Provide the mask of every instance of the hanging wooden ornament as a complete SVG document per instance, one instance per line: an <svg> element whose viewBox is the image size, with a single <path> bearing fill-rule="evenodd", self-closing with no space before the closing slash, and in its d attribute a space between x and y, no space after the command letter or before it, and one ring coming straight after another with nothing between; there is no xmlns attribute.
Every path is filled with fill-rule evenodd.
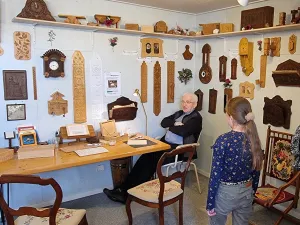
<svg viewBox="0 0 300 225"><path fill-rule="evenodd" d="M61 115L66 116L64 115L68 113L68 101L63 99L64 95L61 93L57 91L51 95L52 99L53 100L48 101L48 114L52 115L56 115L57 116Z"/></svg>
<svg viewBox="0 0 300 225"><path fill-rule="evenodd" d="M161 67L158 61L156 61L154 68L154 96L153 101L154 99L153 107L153 111L156 116L158 116L160 114L161 110Z"/></svg>
<svg viewBox="0 0 300 225"><path fill-rule="evenodd" d="M297 36L293 34L294 35L291 35L289 39L289 43L288 47L290 54L294 54L296 52L297 40Z"/></svg>
<svg viewBox="0 0 300 225"><path fill-rule="evenodd" d="M196 95L197 95L198 99L197 105L196 108L197 111L201 111L202 110L203 100L203 92L199 89L193 93Z"/></svg>
<svg viewBox="0 0 300 225"><path fill-rule="evenodd" d="M142 103L146 103L147 101L147 91L148 81L147 83L148 72L147 65L145 61L144 60L141 66L141 101Z"/></svg>
<svg viewBox="0 0 300 225"><path fill-rule="evenodd" d="M15 59L20 60L30 60L31 58L31 37L29 33L27 32L18 31L14 32L14 53Z"/></svg>
<svg viewBox="0 0 300 225"><path fill-rule="evenodd" d="M205 44L202 49L203 56L202 57L202 66L199 72L199 78L202 83L206 84L210 82L212 78L212 71L210 65L210 58L211 48L209 44Z"/></svg>
<svg viewBox="0 0 300 225"><path fill-rule="evenodd" d="M182 54L184 59L187 60L191 60L193 58L193 54L191 53L189 49L191 48L189 47L191 46L187 45L185 47L185 52Z"/></svg>
<svg viewBox="0 0 300 225"><path fill-rule="evenodd" d="M250 98L251 100L254 99L254 93L255 85L252 83L245 81L247 82L241 83L240 82L239 89L239 96L246 98Z"/></svg>
<svg viewBox="0 0 300 225"><path fill-rule="evenodd" d="M273 37L272 39L271 37L270 49L271 53L270 51L270 56L272 57L277 56L275 57L280 57L281 41L281 37Z"/></svg>
<svg viewBox="0 0 300 225"><path fill-rule="evenodd" d="M233 91L231 88L225 88L224 91L224 113L226 113L226 106L230 99L232 99Z"/></svg>
<svg viewBox="0 0 300 225"><path fill-rule="evenodd" d="M266 78L267 61L267 56L265 55L261 55L260 62L260 79L258 80L256 80L256 84L260 85L261 88L265 88Z"/></svg>
<svg viewBox="0 0 300 225"><path fill-rule="evenodd" d="M173 61L168 61L167 64L167 103L174 103L174 98L175 80L175 62Z"/></svg>
<svg viewBox="0 0 300 225"><path fill-rule="evenodd" d="M272 72L272 76L275 83L276 87L281 86L300 87L300 63L297 62L290 59L284 62L279 64L274 72L273 70Z"/></svg>
<svg viewBox="0 0 300 225"><path fill-rule="evenodd" d="M74 123L83 123L87 121L86 112L86 100L85 79L85 61L83 56L81 52L79 51L75 51L72 57L73 63L73 95L74 115Z"/></svg>
<svg viewBox="0 0 300 225"><path fill-rule="evenodd" d="M223 57L222 55L219 59L219 81L221 82L225 82L226 78L227 62L227 57L223 55Z"/></svg>
<svg viewBox="0 0 300 225"><path fill-rule="evenodd" d="M240 40L239 47L239 51L241 66L242 66L242 70L246 76L248 76L254 71L253 64L253 42L248 42L248 40L247 38L243 38Z"/></svg>
<svg viewBox="0 0 300 225"><path fill-rule="evenodd" d="M212 114L216 114L217 97L218 91L214 89L210 89L209 92L209 107L208 112Z"/></svg>
<svg viewBox="0 0 300 225"><path fill-rule="evenodd" d="M33 81L33 86L34 96L34 100L37 100L37 88L36 73L36 67L32 67L32 71Z"/></svg>
<svg viewBox="0 0 300 225"><path fill-rule="evenodd" d="M236 80L237 78L237 59L235 58L234 57L231 61L231 78L232 80Z"/></svg>

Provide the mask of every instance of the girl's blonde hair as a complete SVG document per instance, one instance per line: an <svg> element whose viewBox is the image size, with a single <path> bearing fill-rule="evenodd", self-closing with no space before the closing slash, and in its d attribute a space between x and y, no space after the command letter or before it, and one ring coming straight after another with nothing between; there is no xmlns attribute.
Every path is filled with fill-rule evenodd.
<svg viewBox="0 0 300 225"><path fill-rule="evenodd" d="M252 110L250 102L246 99L242 97L236 97L231 99L228 103L226 107L226 111L228 115L232 117L237 123L241 125L245 125L246 129L245 133L249 139L251 144L251 149L253 161L253 169L260 170L262 166L263 156L262 154L261 143L258 135L257 128L252 116L248 115L252 114Z"/></svg>

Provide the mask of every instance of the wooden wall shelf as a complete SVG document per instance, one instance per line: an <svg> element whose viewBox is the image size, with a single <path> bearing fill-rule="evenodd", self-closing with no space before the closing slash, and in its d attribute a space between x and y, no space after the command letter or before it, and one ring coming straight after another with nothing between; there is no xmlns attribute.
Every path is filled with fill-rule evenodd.
<svg viewBox="0 0 300 225"><path fill-rule="evenodd" d="M189 36L179 35L160 33L152 33L140 31L132 30L120 29L103 27L83 25L77 24L72 24L61 22L31 19L16 17L11 22L29 24L36 26L37 25L53 27L64 28L68 28L82 30L86 30L94 32L122 33L130 35L154 36L158 37L169 38L183 39L192 40L197 40L217 38L221 38L238 36L253 35L260 35L266 33L278 32L285 31L300 30L300 24L295 24L280 26L256 29L253 30L237 31L225 33L196 36Z"/></svg>

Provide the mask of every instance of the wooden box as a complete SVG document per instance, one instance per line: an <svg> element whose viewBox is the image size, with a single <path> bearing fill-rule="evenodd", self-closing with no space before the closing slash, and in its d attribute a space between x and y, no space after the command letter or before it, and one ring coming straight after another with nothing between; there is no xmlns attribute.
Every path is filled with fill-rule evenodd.
<svg viewBox="0 0 300 225"><path fill-rule="evenodd" d="M224 24L220 24L220 33L222 33L233 32L234 30L234 24L232 23L222 23Z"/></svg>
<svg viewBox="0 0 300 225"><path fill-rule="evenodd" d="M134 30L138 31L139 29L139 25L137 24L125 24L125 29L130 30Z"/></svg>
<svg viewBox="0 0 300 225"><path fill-rule="evenodd" d="M246 26L250 24L253 29L268 27L266 25L267 23L269 27L273 27L274 13L274 7L268 6L264 6L266 7L254 8L256 9L245 10L241 12L241 29Z"/></svg>
<svg viewBox="0 0 300 225"><path fill-rule="evenodd" d="M206 35L213 34L213 30L218 29L220 29L220 23L212 23L208 24L198 24L203 27L203 31L202 31L204 35Z"/></svg>
<svg viewBox="0 0 300 225"><path fill-rule="evenodd" d="M142 25L141 27L141 31L150 33L154 33L154 26L148 25Z"/></svg>
<svg viewBox="0 0 300 225"><path fill-rule="evenodd" d="M38 145L36 146L21 146L18 151L18 159L22 159L39 158L54 157L54 153L55 145Z"/></svg>
<svg viewBox="0 0 300 225"><path fill-rule="evenodd" d="M7 161L14 158L14 150L12 149L0 149L0 162L1 162Z"/></svg>

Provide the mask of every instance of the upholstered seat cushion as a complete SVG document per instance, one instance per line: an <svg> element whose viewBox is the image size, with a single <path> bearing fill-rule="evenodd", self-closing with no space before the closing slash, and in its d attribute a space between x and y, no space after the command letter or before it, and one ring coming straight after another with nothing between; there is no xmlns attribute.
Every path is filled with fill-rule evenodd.
<svg viewBox="0 0 300 225"><path fill-rule="evenodd" d="M82 209L77 210L73 209L68 209L60 208L58 211L56 218L56 225L78 225L86 213L86 210ZM15 225L48 225L49 223L49 217L44 217L24 216L19 216L15 221Z"/></svg>
<svg viewBox="0 0 300 225"><path fill-rule="evenodd" d="M160 184L159 179L155 179L144 183L128 190L128 194L129 194L142 200L154 203L158 203L158 199L160 188ZM181 184L178 182L174 180L171 181L165 184L165 187L163 201L167 201L173 198L178 196L184 192L181 188Z"/></svg>

